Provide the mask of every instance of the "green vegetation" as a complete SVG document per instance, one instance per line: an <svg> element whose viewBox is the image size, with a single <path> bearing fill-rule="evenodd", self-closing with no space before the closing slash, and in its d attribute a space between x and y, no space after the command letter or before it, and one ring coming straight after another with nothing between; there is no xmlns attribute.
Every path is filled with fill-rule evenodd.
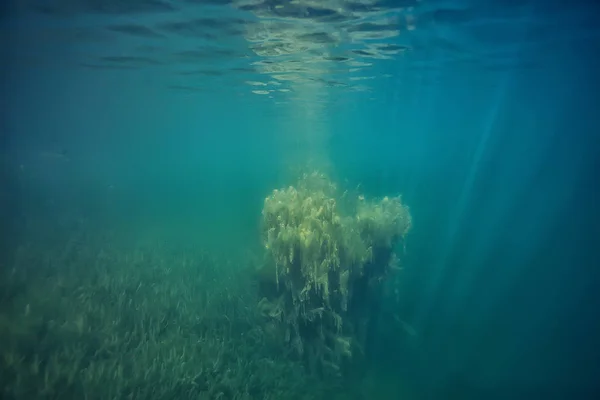
<svg viewBox="0 0 600 400"><path fill-rule="evenodd" d="M120 237L106 236L106 232L52 233L52 241L38 240L19 246L11 263L0 266L0 397L4 399L42 398L112 399L357 399L373 397L355 390L356 384L343 379L349 367L360 363L377 315L384 280L397 265L396 248L401 245L411 223L407 208L398 197L369 201L360 196L339 195L336 187L324 176L316 173L302 177L297 186L275 191L263 203L263 236L266 256L257 273L257 263L218 260L194 246L156 241L132 244Z"/></svg>
<svg viewBox="0 0 600 400"><path fill-rule="evenodd" d="M275 191L265 199L263 213L263 236L267 256L262 275L260 310L280 330L282 341L288 344L291 353L304 361L311 371L326 375L340 376L356 352L364 354L370 332L376 319L382 292L382 282L397 263L396 248L405 237L411 225L411 218L408 210L399 197L368 201L362 195L348 200L346 195L338 195L336 186L323 174L313 173L302 178L297 186ZM340 212L341 208L347 209L345 215ZM337 207L340 201L344 207Z"/></svg>
<svg viewBox="0 0 600 400"><path fill-rule="evenodd" d="M0 278L0 397L4 399L259 399L318 399L325 389L306 374L302 367L282 357L282 351L263 328L257 309L251 305L258 301L250 279L252 270L214 259L203 251L158 243L118 248L119 240L102 241L96 237L87 237L59 247L24 246L20 249L15 263Z"/></svg>

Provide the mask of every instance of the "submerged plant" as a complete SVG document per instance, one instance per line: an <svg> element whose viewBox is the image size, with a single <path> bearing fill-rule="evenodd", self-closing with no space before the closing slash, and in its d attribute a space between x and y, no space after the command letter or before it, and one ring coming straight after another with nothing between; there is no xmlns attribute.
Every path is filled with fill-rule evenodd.
<svg viewBox="0 0 600 400"><path fill-rule="evenodd" d="M303 358L308 365L321 371L328 370L337 374L343 361L352 358L352 348L364 346L366 326L373 317L371 304L380 298L380 283L397 259L394 249L405 237L411 226L411 218L407 207L402 202L400 197L384 198L379 201L367 201L361 195L351 213L342 214L338 208L338 195L336 186L323 174L314 173L302 177L297 186L273 191L264 201L263 216L263 241L267 256L262 275L262 293L265 297L261 302L261 307L267 317L278 322L285 339L294 353ZM266 306L267 301L274 306Z"/></svg>

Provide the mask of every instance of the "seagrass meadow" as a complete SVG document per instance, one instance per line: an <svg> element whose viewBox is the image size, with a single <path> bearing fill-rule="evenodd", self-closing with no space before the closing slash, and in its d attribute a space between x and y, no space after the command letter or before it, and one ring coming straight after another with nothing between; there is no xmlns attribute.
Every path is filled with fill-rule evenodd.
<svg viewBox="0 0 600 400"><path fill-rule="evenodd" d="M143 245L119 246L110 235L98 237L92 233L68 238L64 247L49 248L36 244L20 246L13 266L3 270L0 326L2 397L8 399L35 398L142 399L185 399L318 398L320 392L328 389L317 383L298 365L285 357L285 347L264 327L257 306L258 300L249 268L238 268L198 250L177 248L160 242Z"/></svg>
<svg viewBox="0 0 600 400"><path fill-rule="evenodd" d="M75 231L38 233L40 239L19 244L2 270L0 323L2 398L165 399L273 399L370 398L378 388L368 388L368 359L377 334L377 323L385 298L384 283L391 284L400 267L397 251L412 225L408 208L398 198L371 199L341 191L325 174L315 172L303 174L295 185L275 190L263 201L261 250L236 256L215 255L199 247L158 238L132 239L117 231L95 231L84 225Z"/></svg>

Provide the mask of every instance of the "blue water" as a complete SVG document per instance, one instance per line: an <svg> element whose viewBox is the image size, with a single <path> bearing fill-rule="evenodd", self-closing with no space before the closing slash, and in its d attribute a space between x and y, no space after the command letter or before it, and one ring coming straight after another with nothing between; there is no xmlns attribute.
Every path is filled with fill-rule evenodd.
<svg viewBox="0 0 600 400"><path fill-rule="evenodd" d="M600 11L592 2L516 1L360 0L107 1L28 0L3 3L0 19L2 91L0 139L3 291L0 324L3 358L0 365L3 398L145 398L232 398L334 398L331 389L317 390L331 384L338 399L387 399L592 398L600 376L598 275L600 136L600 29L597 22ZM299 173L320 170L341 188L373 198L401 194L412 215L412 229L399 250L403 272L388 281L377 331L357 373L330 378L312 372L280 349L264 358L290 372L280 380L288 392L269 382L250 392L248 382L268 380L252 360L222 370L246 371L227 389L208 389L217 372L187 391L168 383L184 379L174 371L146 392L132 390L146 382L124 367L132 382L117 393L98 391L117 377L88 380L84 364L98 362L88 353L81 365L57 356L72 378L57 377L53 390L44 391L44 374L66 343L78 340L52 326L66 326L81 313L64 308L76 300L75 289L54 290L47 276L61 277L61 264L70 264L65 280L84 281L96 262L142 266L152 258L159 265L192 262L203 275L199 252L211 255L254 302L253 279L235 274L263 263L264 249L260 232L262 203L273 190L296 184ZM213 283L191 289L192 297L176 294L181 278L164 297L177 304L213 292ZM217 323L211 340L233 334ZM225 313L227 321L237 318L232 306ZM37 361L42 372L30 372ZM136 363L142 371L149 360Z"/></svg>

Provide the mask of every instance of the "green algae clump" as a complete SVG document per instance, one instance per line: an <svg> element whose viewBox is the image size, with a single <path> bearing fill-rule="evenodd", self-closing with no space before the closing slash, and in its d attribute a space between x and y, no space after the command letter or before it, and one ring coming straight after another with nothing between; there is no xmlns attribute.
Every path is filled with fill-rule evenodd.
<svg viewBox="0 0 600 400"><path fill-rule="evenodd" d="M300 179L297 185L273 191L264 201L262 228L262 237L266 253L261 282L262 299L259 306L264 315L278 325L285 341L289 344L291 353L303 359L309 367L323 373L339 374L345 362L351 360L356 349L363 351L382 292L382 283L398 260L395 250L405 238L411 226L410 212L398 196L369 202L362 195L349 202L345 194L340 196L336 186L325 175L315 172ZM345 207L339 207L341 201Z"/></svg>

